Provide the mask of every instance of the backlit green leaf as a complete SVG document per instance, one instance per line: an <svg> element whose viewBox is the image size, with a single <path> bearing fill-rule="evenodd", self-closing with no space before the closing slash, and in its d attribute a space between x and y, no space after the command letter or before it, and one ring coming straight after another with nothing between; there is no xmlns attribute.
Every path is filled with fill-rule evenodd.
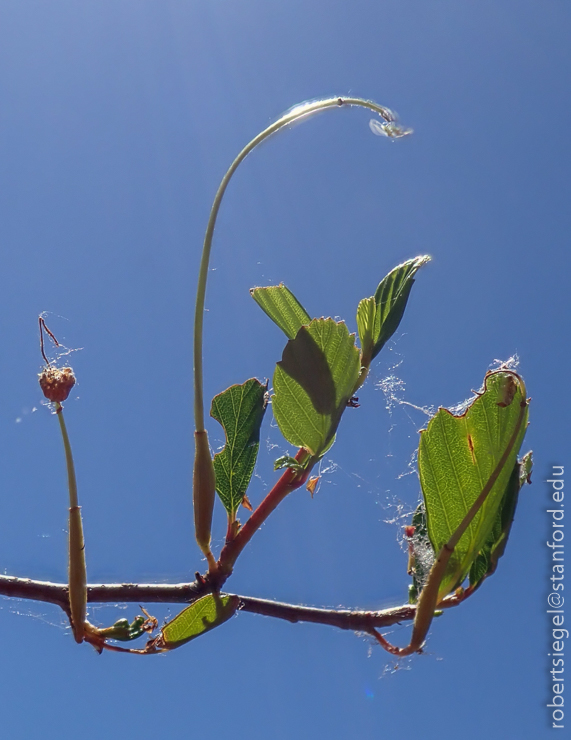
<svg viewBox="0 0 571 740"><path fill-rule="evenodd" d="M251 288L250 293L254 299L264 311L284 332L289 339L293 339L302 325L310 324L311 319L303 307L291 292L283 283L277 286Z"/></svg>
<svg viewBox="0 0 571 740"><path fill-rule="evenodd" d="M419 269L430 260L430 256L424 255L409 260L396 267L381 281L373 297L364 299L359 304L357 312L357 323L363 358L362 362L366 367L375 358L399 326L414 282L414 276Z"/></svg>
<svg viewBox="0 0 571 740"><path fill-rule="evenodd" d="M314 319L308 326L300 328L295 338L287 342L281 361L277 363L273 379L274 395L272 401L273 412L281 432L290 443L308 450L312 456L320 456L332 445L339 421L358 380L360 367L359 353L355 345L355 336L350 334L345 324L329 319Z"/></svg>
<svg viewBox="0 0 571 740"><path fill-rule="evenodd" d="M297 472L301 472L305 467L293 457L286 455L284 455L274 461L274 471L286 468Z"/></svg>
<svg viewBox="0 0 571 740"><path fill-rule="evenodd" d="M377 312L377 308L374 296L360 300L358 305L356 318L358 333L363 354L363 357L367 357L369 363L372 358L372 354L375 343L374 337L375 325L375 320Z"/></svg>
<svg viewBox="0 0 571 740"><path fill-rule="evenodd" d="M215 397L212 402L211 416L219 422L225 430L226 444L223 450L214 456L214 467L216 479L216 490L229 515L233 517L242 502L254 470L259 446L260 429L267 402L267 385L262 385L257 379L251 379L240 385L234 385Z"/></svg>
<svg viewBox="0 0 571 740"><path fill-rule="evenodd" d="M217 627L232 617L236 611L239 604L239 598L235 596L227 596L215 594L210 594L195 601L162 628L160 648L168 650L176 648Z"/></svg>
<svg viewBox="0 0 571 740"><path fill-rule="evenodd" d="M528 413L523 382L515 373L500 370L486 375L484 388L460 416L455 416L448 410L441 408L421 433L418 464L426 511L429 538L436 554L448 542L490 479L514 437L515 441L488 496L454 549L438 594L441 598L462 583L474 562L490 538L525 434Z"/></svg>
<svg viewBox="0 0 571 740"><path fill-rule="evenodd" d="M470 568L469 578L471 587L476 589L484 579L494 573L499 559L504 553L513 521L521 487L526 483L531 472L532 459L531 453L527 453L521 461L516 462L503 497L491 531L487 541Z"/></svg>

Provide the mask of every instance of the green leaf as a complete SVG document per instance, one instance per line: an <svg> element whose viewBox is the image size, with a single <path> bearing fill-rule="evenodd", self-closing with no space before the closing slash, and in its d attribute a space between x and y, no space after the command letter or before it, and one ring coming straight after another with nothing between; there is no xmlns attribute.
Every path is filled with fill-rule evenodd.
<svg viewBox="0 0 571 740"><path fill-rule="evenodd" d="M286 335L290 339L294 339L301 326L310 323L311 319L303 307L291 292L283 283L277 286L251 288L250 293L258 304Z"/></svg>
<svg viewBox="0 0 571 740"><path fill-rule="evenodd" d="M528 413L523 382L515 373L500 370L486 375L484 388L460 416L455 416L448 410L441 408L421 433L418 464L426 510L428 533L434 551L438 553L450 539L490 479L515 434L515 442L493 485L489 494L456 546L451 556L438 594L441 598L462 583L474 562L490 538L525 434ZM478 576L490 565L482 562L478 566Z"/></svg>
<svg viewBox="0 0 571 740"><path fill-rule="evenodd" d="M419 269L430 260L430 256L424 255L409 260L394 268L380 283L373 297L363 299L359 304L357 311L357 323L363 358L361 363L367 367L378 354L399 326L414 282L414 276Z"/></svg>
<svg viewBox="0 0 571 740"><path fill-rule="evenodd" d="M240 385L234 385L215 397L212 402L211 416L221 424L225 432L226 444L223 450L214 456L214 467L216 479L216 490L231 518L240 506L245 495L255 467L259 445L260 429L267 402L267 385L262 385L257 379L251 379Z"/></svg>
<svg viewBox="0 0 571 740"><path fill-rule="evenodd" d="M274 462L274 471L280 470L285 468L293 470L297 472L304 470L304 465L299 462L293 457L286 455L277 458Z"/></svg>
<svg viewBox="0 0 571 740"><path fill-rule="evenodd" d="M520 490L529 478L531 473L532 459L531 453L527 453L520 461L516 462L511 475L493 526L487 541L472 565L469 575L470 585L474 590L479 587L484 579L495 572L499 558L503 555L507 544L517 505Z"/></svg>
<svg viewBox="0 0 571 740"><path fill-rule="evenodd" d="M308 450L312 456L319 457L332 445L339 421L353 392L359 377L360 363L359 353L355 345L355 336L349 332L345 324L329 319L315 319L308 325L300 328L295 338L288 342L274 372L273 385L275 393L272 400L273 413L283 435L290 443Z"/></svg>
<svg viewBox="0 0 571 740"><path fill-rule="evenodd" d="M360 300L358 305L356 318L358 333L363 353L363 355L368 357L368 363L372 358L372 353L375 343L374 337L375 325L375 320L377 312L377 308L374 296Z"/></svg>
<svg viewBox="0 0 571 740"><path fill-rule="evenodd" d="M232 617L236 611L239 604L239 598L235 596L224 596L216 594L210 594L197 600L181 612L171 621L162 628L160 647L167 650L176 648L217 627Z"/></svg>

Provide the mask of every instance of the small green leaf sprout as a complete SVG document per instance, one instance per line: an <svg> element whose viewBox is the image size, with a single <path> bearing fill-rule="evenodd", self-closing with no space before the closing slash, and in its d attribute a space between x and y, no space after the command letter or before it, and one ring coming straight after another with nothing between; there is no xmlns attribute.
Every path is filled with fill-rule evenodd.
<svg viewBox="0 0 571 740"><path fill-rule="evenodd" d="M132 641L146 634L152 633L158 626L158 622L156 618L151 616L143 607L140 607L144 615L137 615L130 624L127 618L122 618L116 621L111 627L105 628L93 628L90 635L92 644L96 643L96 636L103 640L112 639L124 642ZM107 647L105 644L101 647Z"/></svg>
<svg viewBox="0 0 571 740"><path fill-rule="evenodd" d="M296 472L300 472L303 470L304 466L298 462L295 458L285 455L278 458L274 461L274 471L285 469L287 468Z"/></svg>

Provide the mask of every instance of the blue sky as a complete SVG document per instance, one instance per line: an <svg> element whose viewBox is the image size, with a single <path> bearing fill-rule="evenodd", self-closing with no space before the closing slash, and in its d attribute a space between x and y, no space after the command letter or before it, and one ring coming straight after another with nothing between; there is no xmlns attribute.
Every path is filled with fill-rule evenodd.
<svg viewBox="0 0 571 740"><path fill-rule="evenodd" d="M289 107L304 100L332 95L364 96L396 110L415 135L394 143L372 135L363 110L331 110L278 136L248 158L229 187L216 230L207 303L205 368L207 398L248 377L271 378L284 338L248 296L249 287L286 282L313 316L342 316L355 331L355 306L394 265L425 252L434 260L419 273L404 321L390 345L379 357L355 412L348 413L323 467L322 486L313 500L302 490L288 498L244 552L229 586L237 593L321 606L381 608L406 601L406 557L400 548L400 514L415 507L420 487L409 465L425 415L404 405L387 406L382 380L395 375L400 398L421 407L457 404L477 388L490 364L518 353L532 403L525 449L535 450L534 482L522 494L508 550L495 574L471 600L434 622L425 654L398 664L367 639L324 627L288 624L245 614L182 649L157 659L94 653L88 646L76 646L59 611L47 605L1 600L3 635L0 703L6 737L166 737L381 738L419 731L429 739L460 730L465 739L548 738L548 558L547 547L550 465L568 465L569 253L568 133L571 11L566 3L524 0L499 2L315 2L141 0L0 3L0 217L2 328L0 431L2 446L0 564L8 574L65 582L67 508L63 456L55 420L41 401L36 317L45 310L48 325L69 348L79 383L65 410L78 470L90 581L186 582L204 564L193 538L191 512L191 324L199 255L211 201L223 173L242 146ZM267 414L251 501L256 504L273 483L272 460L290 450ZM120 605L92 610L92 619L105 624L139 609ZM219 548L226 529L221 507L216 512L214 546ZM409 640L406 624L390 635L401 645ZM221 444L221 430L210 421L211 442ZM167 606L152 610L160 619L177 612Z"/></svg>

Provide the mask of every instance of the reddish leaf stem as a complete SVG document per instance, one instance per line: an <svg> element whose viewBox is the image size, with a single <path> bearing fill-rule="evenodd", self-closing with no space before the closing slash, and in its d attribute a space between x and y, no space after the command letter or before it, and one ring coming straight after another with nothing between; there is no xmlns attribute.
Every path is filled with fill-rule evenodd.
<svg viewBox="0 0 571 740"><path fill-rule="evenodd" d="M216 584L220 587L229 576L238 557L256 532L286 496L303 485L307 480L313 467L311 462L302 472L289 468L285 471L271 490L231 541L227 541L221 553L218 563L219 580ZM295 456L295 460L301 463L307 460L309 453L302 447Z"/></svg>

